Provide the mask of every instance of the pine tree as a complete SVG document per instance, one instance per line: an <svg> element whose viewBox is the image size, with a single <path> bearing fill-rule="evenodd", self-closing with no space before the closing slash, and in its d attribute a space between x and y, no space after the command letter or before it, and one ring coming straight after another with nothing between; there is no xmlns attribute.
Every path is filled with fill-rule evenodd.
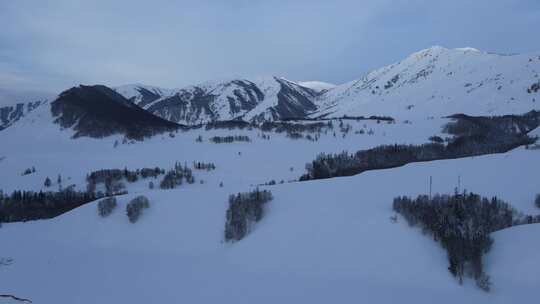
<svg viewBox="0 0 540 304"><path fill-rule="evenodd" d="M44 186L48 188L49 187L50 187L52 183L49 177L46 177L45 181L44 182Z"/></svg>

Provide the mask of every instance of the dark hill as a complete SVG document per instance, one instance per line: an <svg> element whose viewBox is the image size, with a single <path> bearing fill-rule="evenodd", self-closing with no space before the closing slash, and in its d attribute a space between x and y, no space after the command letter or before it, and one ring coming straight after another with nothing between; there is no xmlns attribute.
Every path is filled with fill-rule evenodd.
<svg viewBox="0 0 540 304"><path fill-rule="evenodd" d="M143 109L133 104L127 99L113 90L103 85L85 86L81 85L67 90L61 93L57 99L52 103L51 108L52 113L56 118L54 122L60 124L64 128L71 128L76 131L74 137L88 136L98 138L109 136L115 134L124 134L127 138L139 139L163 132L179 129L180 125L168 121L149 113Z"/></svg>

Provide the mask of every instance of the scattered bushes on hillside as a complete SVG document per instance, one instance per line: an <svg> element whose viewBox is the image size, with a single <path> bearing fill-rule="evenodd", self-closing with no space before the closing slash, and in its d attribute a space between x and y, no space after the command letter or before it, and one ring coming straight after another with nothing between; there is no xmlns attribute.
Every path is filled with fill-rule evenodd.
<svg viewBox="0 0 540 304"><path fill-rule="evenodd" d="M215 136L210 138L210 141L214 143L223 143L242 142L251 142L251 140L248 136L242 135L237 135L233 136L225 136L223 137L219 136Z"/></svg>
<svg viewBox="0 0 540 304"><path fill-rule="evenodd" d="M144 168L135 170L121 169L103 169L92 172L86 176L87 183L87 192L95 192L98 184L103 184L105 188L105 192L107 196L114 195L124 194L128 192L124 191L125 187L123 181L130 183L136 182L140 179L152 178L156 178L160 175L165 174L165 170L156 166L155 168Z"/></svg>
<svg viewBox="0 0 540 304"><path fill-rule="evenodd" d="M94 193L80 192L74 191L70 186L67 189L57 192L14 191L11 195L0 194L0 222L14 222L53 218L57 216L98 198Z"/></svg>
<svg viewBox="0 0 540 304"><path fill-rule="evenodd" d="M98 202L98 214L102 217L106 217L110 215L117 206L117 201L115 197L107 197Z"/></svg>
<svg viewBox="0 0 540 304"><path fill-rule="evenodd" d="M204 170L208 171L215 170L216 167L214 163L210 162L211 163L197 162L194 161L193 163L193 167L198 170Z"/></svg>
<svg viewBox="0 0 540 304"><path fill-rule="evenodd" d="M250 192L230 195L229 200L229 207L226 213L225 238L226 241L238 241L244 238L251 230L254 224L262 219L264 215L264 205L273 199L271 192L267 190L259 191L261 190L257 189Z"/></svg>
<svg viewBox="0 0 540 304"><path fill-rule="evenodd" d="M52 182L49 177L46 177L45 181L44 182L44 186L48 188L49 187L52 185Z"/></svg>
<svg viewBox="0 0 540 304"><path fill-rule="evenodd" d="M254 124L247 122L239 120L230 120L228 121L215 121L209 122L205 125L205 129L207 130L218 129L225 129L229 130L236 129L243 129L247 128L258 127Z"/></svg>
<svg viewBox="0 0 540 304"><path fill-rule="evenodd" d="M195 182L195 178L194 177L191 169L187 167L187 165L183 166L177 162L174 167L174 169L168 171L164 177L160 184L160 189L173 189L182 184L184 180L188 183L191 184Z"/></svg>
<svg viewBox="0 0 540 304"><path fill-rule="evenodd" d="M150 203L147 197L141 195L136 197L132 200L126 205L126 211L128 218L131 223L133 223L137 222L143 211L145 209L149 208L150 204Z"/></svg>
<svg viewBox="0 0 540 304"><path fill-rule="evenodd" d="M362 150L352 154L345 151L339 154L321 154L313 161L306 166L307 173L302 176L300 180L318 179L354 175L369 170L397 167L414 162L448 159L487 154L506 152L516 147L533 143L538 139L529 137L526 133L540 125L540 112L533 111L521 116L481 117L472 117L464 115L453 116L454 120L444 128L449 133L455 135L446 144L435 142L418 145L384 145L366 150Z"/></svg>
<svg viewBox="0 0 540 304"><path fill-rule="evenodd" d="M22 176L29 175L36 172L36 171L35 167L31 167L33 168L28 168L24 170L22 174L21 174Z"/></svg>
<svg viewBox="0 0 540 304"><path fill-rule="evenodd" d="M429 139L431 142L438 143L443 143L444 141L444 139L439 136L435 136L437 135L429 137Z"/></svg>
<svg viewBox="0 0 540 304"><path fill-rule="evenodd" d="M272 122L268 121L261 124L259 128L263 131L268 132L284 133L282 132L291 133L319 133L325 130L334 128L331 120L327 123L323 122L305 123L297 123L282 121L276 121Z"/></svg>
<svg viewBox="0 0 540 304"><path fill-rule="evenodd" d="M540 217L525 216L517 211L508 204L496 198L488 199L472 193L465 192L461 194L457 193L453 195L436 195L432 198L426 195L419 196L415 199L404 197L394 198L393 209L404 217L410 226L419 226L423 232L430 235L447 251L449 263L449 271L462 283L464 276L471 276L482 290L489 291L490 287L489 277L483 270L482 256L490 250L493 241L489 234L496 231L516 225L540 222Z"/></svg>
<svg viewBox="0 0 540 304"><path fill-rule="evenodd" d="M540 81L536 83L533 83L528 89L527 87L527 92L530 93L538 93L536 92L540 91Z"/></svg>

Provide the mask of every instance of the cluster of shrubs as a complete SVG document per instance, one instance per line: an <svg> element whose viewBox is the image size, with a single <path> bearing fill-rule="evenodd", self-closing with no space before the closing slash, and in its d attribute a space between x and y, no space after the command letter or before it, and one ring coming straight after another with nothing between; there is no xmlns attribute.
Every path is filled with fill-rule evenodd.
<svg viewBox="0 0 540 304"><path fill-rule="evenodd" d="M530 93L535 93L539 91L540 91L540 81L536 83L533 83L528 89L527 87L527 92Z"/></svg>
<svg viewBox="0 0 540 304"><path fill-rule="evenodd" d="M126 206L126 213L130 222L133 223L137 222L143 211L145 209L149 208L150 204L149 199L142 195L136 197L129 202ZM98 214L102 217L106 217L110 215L117 206L117 201L115 197L108 197L101 200L98 204Z"/></svg>
<svg viewBox="0 0 540 304"><path fill-rule="evenodd" d="M216 168L215 164L211 162L210 163L198 162L194 162L193 165L194 168L198 170L205 170L209 171L217 169Z"/></svg>
<svg viewBox="0 0 540 304"><path fill-rule="evenodd" d="M332 129L333 125L331 121L327 123L323 122L307 123L303 123L279 122L278 121L274 122L266 121L259 126L262 131L269 132L284 133L282 132L291 133L320 133L328 129Z"/></svg>
<svg viewBox="0 0 540 304"><path fill-rule="evenodd" d="M251 140L248 136L244 135L236 135L234 136L215 136L210 138L210 141L214 143L223 143L242 142L251 142Z"/></svg>
<svg viewBox="0 0 540 304"><path fill-rule="evenodd" d="M56 192L14 191L11 195L6 195L0 192L0 222L13 222L35 220L52 218L78 207L99 198L93 193L73 191L71 186L62 191Z"/></svg>
<svg viewBox="0 0 540 304"><path fill-rule="evenodd" d="M125 194L126 192L121 192L125 187L122 181L126 181L130 183L136 182L140 179L152 178L156 178L160 175L165 174L165 170L156 166L155 168L143 168L132 171L127 169L103 169L92 172L86 176L87 186L87 192L95 192L98 184L104 184L105 188L105 194L108 196L112 195Z"/></svg>
<svg viewBox="0 0 540 304"><path fill-rule="evenodd" d="M419 226L424 233L432 236L435 241L439 242L447 252L449 263L449 271L462 283L464 276L472 277L480 288L486 291L490 290L490 282L489 277L483 270L482 256L490 250L493 242L490 233L516 225L535 223L540 223L540 216L525 216L517 211L508 204L495 197L491 199L481 197L476 194L465 192L461 194L457 192L453 195L436 195L432 198L426 195L418 196L415 200L408 197L398 197L394 199L393 209L404 217L410 226Z"/></svg>
<svg viewBox="0 0 540 304"><path fill-rule="evenodd" d="M149 208L150 204L149 205L149 200L144 196L141 195L136 197L129 202L126 206L126 210L128 218L131 223L133 223L137 222L142 213L143 210Z"/></svg>
<svg viewBox="0 0 540 304"><path fill-rule="evenodd" d="M182 166L180 163L176 162L174 168L174 169L168 171L165 175L163 179L160 184L160 189L173 189L182 184L184 180L190 184L194 184L195 180L191 169L186 166L188 165Z"/></svg>
<svg viewBox="0 0 540 304"><path fill-rule="evenodd" d="M25 169L21 175L23 176L35 173L36 171L35 167L31 167L33 168L29 168Z"/></svg>
<svg viewBox="0 0 540 304"><path fill-rule="evenodd" d="M251 230L254 224L262 219L264 215L264 205L273 199L271 192L267 190L262 190L257 189L250 192L230 195L229 200L229 206L226 213L225 236L225 241L238 241L244 238Z"/></svg>
<svg viewBox="0 0 540 304"><path fill-rule="evenodd" d="M307 172L299 180L304 180L328 178L339 176L348 176L358 174L368 170L381 169L396 167L415 162L457 158L494 153L503 153L520 146L534 143L538 139L527 136L527 132L537 127L540 123L540 112L533 111L521 116L512 115L497 117L472 117L464 115L454 116L455 121L448 124L445 129L448 133L453 134L453 138L448 139L448 144L435 141L420 145L384 145L351 154L345 151L338 154L319 154L315 160L306 165Z"/></svg>
<svg viewBox="0 0 540 304"><path fill-rule="evenodd" d="M255 128L258 126L256 124L247 122L240 120L230 120L228 121L213 121L206 124L205 127L206 130L219 129L226 129L230 130L235 129L250 129Z"/></svg>
<svg viewBox="0 0 540 304"><path fill-rule="evenodd" d="M107 197L98 202L98 214L102 217L108 217L117 206L117 202L116 197Z"/></svg>
<svg viewBox="0 0 540 304"><path fill-rule="evenodd" d="M302 139L304 137L302 133L294 132L289 132L285 135L288 137L292 139Z"/></svg>
<svg viewBox="0 0 540 304"><path fill-rule="evenodd" d="M52 186L52 180L47 176L44 181L44 182L43 186L48 188ZM62 185L62 176L59 174L57 177L57 184L61 191Z"/></svg>

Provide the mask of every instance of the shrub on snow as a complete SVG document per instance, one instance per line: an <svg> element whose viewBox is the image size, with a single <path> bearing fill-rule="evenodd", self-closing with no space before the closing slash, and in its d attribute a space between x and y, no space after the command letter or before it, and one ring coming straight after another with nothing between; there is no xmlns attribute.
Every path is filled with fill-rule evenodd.
<svg viewBox="0 0 540 304"><path fill-rule="evenodd" d="M107 197L98 202L98 212L101 217L108 217L117 206L117 202L115 197Z"/></svg>
<svg viewBox="0 0 540 304"><path fill-rule="evenodd" d="M261 190L257 189L247 193L239 193L236 195L230 195L229 200L229 207L226 213L225 240L228 241L238 241L245 237L250 231L253 224L261 220L264 215L264 205L273 199L271 192L267 190L259 191Z"/></svg>
<svg viewBox="0 0 540 304"><path fill-rule="evenodd" d="M130 222L133 223L137 222L144 209L149 208L149 201L147 197L140 195L142 196L138 196L129 202L126 207L127 216L128 216Z"/></svg>

